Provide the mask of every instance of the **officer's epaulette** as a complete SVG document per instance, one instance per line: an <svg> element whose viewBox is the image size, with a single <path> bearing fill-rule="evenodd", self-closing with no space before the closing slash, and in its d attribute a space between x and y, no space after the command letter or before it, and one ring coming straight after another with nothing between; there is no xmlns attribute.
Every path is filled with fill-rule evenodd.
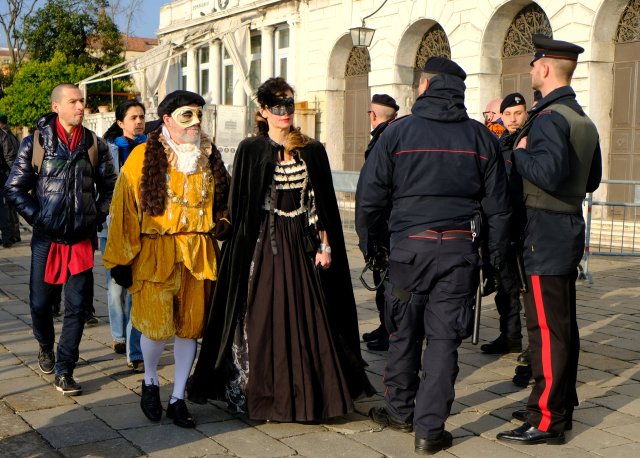
<svg viewBox="0 0 640 458"><path fill-rule="evenodd" d="M389 125L394 123L398 121L408 117L412 115L410 114L408 114L403 116L395 118L395 119L389 122Z"/></svg>
<svg viewBox="0 0 640 458"><path fill-rule="evenodd" d="M538 115L548 115L552 113L554 111L548 108L547 109L540 111Z"/></svg>

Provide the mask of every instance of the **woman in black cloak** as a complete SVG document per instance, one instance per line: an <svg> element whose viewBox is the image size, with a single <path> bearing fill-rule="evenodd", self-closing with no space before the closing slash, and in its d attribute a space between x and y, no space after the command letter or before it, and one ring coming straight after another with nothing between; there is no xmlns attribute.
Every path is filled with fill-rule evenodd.
<svg viewBox="0 0 640 458"><path fill-rule="evenodd" d="M230 199L232 230L230 238L223 246L217 285L198 361L189 386L189 400L201 403L209 399L226 400L229 405L253 419L280 421L311 421L343 415L353 409L353 399L376 393L365 373L365 365L360 352L356 309L339 213L328 160L324 146L292 127L294 108L293 89L283 78L271 78L261 85L257 92L259 112L256 116L258 136L242 140L237 150L233 170Z"/></svg>

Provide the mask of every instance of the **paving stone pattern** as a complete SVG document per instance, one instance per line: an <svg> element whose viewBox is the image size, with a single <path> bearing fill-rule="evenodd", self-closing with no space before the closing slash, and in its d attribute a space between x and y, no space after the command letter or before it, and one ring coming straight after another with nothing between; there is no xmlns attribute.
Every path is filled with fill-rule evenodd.
<svg viewBox="0 0 640 458"><path fill-rule="evenodd" d="M37 345L30 327L28 292L30 252L27 234L25 241L8 249L0 249L0 457L104 456L109 457L162 456L175 457L198 456L274 457L293 456L316 457L413 457L413 435L390 430L379 430L365 415L370 407L381 403L385 354L362 348L371 381L380 393L372 398L358 401L352 414L318 424L286 424L254 422L227 410L223 404L189 405L198 425L193 431L179 428L165 417L157 424L150 423L139 409L141 375L130 372L123 356L112 352L106 302L105 279L100 254L96 254L95 281L95 306L100 325L85 329L80 351L80 359L75 375L85 390L81 397L64 397L52 387L53 375L42 375L37 366ZM589 265L595 283L578 282L578 316L582 339L578 390L582 405L574 412L574 426L564 447L542 445L523 447L496 442L496 433L519 425L511 420L511 412L525 403L529 389L518 389L512 382L516 354L499 357L481 354L478 347L465 342L460 349L460 368L452 414L446 426L454 435L453 446L438 456L475 457L553 456L574 457L640 457L640 284L640 259L592 257ZM353 236L347 237L355 293L359 306L360 332L370 331L378 325L373 294L365 290L358 279L363 263ZM498 336L498 316L491 296L483 300L481 344ZM170 344L161 360L161 397L166 404L171 390L173 370ZM59 317L55 325L58 334L62 325Z"/></svg>

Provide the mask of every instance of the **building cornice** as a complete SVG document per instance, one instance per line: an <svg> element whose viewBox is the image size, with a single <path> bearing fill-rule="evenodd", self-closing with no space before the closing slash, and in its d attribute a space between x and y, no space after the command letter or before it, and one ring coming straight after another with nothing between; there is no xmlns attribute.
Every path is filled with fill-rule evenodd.
<svg viewBox="0 0 640 458"><path fill-rule="evenodd" d="M248 4L240 5L228 10L217 11L213 13L198 18L180 22L158 30L157 34L158 38L177 32L196 27L215 21L236 16L245 13L261 9L279 3L287 3L289 0L259 0Z"/></svg>

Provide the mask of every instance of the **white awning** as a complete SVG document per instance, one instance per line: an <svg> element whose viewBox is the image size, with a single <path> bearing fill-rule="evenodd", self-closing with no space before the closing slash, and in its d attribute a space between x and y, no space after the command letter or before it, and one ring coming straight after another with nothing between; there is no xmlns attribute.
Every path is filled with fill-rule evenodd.
<svg viewBox="0 0 640 458"><path fill-rule="evenodd" d="M170 60L178 57L182 54L193 48L217 39L221 40L230 56L235 70L239 76L245 91L250 98L253 93L249 78L249 65L247 57L250 53L250 40L249 23L233 19L229 22L225 21L225 25L231 25L223 31L216 32L216 24L208 24L181 36L177 35L171 36L171 41L163 43L138 56L102 71L77 83L81 87L98 82L111 80L128 76L132 76L144 102L150 102L157 92L160 100L166 95L159 93L163 82L167 77Z"/></svg>

